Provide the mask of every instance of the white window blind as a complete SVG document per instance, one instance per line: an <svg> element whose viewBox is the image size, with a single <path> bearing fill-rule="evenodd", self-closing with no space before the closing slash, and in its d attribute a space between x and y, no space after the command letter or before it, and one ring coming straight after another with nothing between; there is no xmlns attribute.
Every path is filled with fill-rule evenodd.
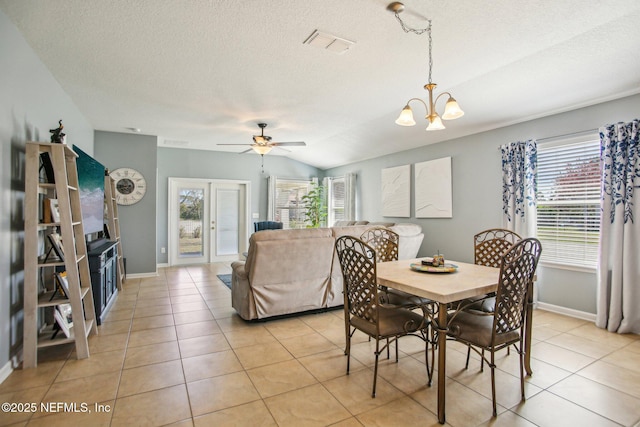
<svg viewBox="0 0 640 427"><path fill-rule="evenodd" d="M276 178L275 203L275 221L283 222L283 229L300 228L306 228L305 217L305 209L302 197L308 193L312 180L306 180L286 179Z"/></svg>
<svg viewBox="0 0 640 427"><path fill-rule="evenodd" d="M541 261L575 267L597 268L600 218L600 200L601 182L599 157L601 152L598 137L588 137L579 142L568 141L538 145L538 170L537 181L538 185L537 204L537 232L543 248Z"/></svg>
<svg viewBox="0 0 640 427"><path fill-rule="evenodd" d="M345 219L345 177L338 177L336 178L329 178L328 193L328 224L332 225L337 221Z"/></svg>

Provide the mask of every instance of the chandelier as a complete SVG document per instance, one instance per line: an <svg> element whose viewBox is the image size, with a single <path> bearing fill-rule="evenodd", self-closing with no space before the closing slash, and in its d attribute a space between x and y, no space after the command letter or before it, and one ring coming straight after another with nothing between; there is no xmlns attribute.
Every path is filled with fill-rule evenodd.
<svg viewBox="0 0 640 427"><path fill-rule="evenodd" d="M422 99L416 98L411 98L406 104L395 123L402 126L414 126L416 123L413 117L413 113L409 103L412 101L418 101L424 105L427 113L425 117L429 122L426 131L446 129L442 120L452 120L463 116L464 113L456 101L449 92L443 92L434 99L433 92L437 85L432 82L432 69L433 65L432 56L432 45L431 20L427 19L429 25L423 29L416 29L408 27L402 20L399 15L404 9L404 5L399 2L393 2L386 8L394 13L396 18L400 24L405 33L412 33L420 35L427 32L429 41L429 71L428 82L424 87L428 92L428 105ZM444 95L448 96L445 106L444 112L440 118L435 108L438 101Z"/></svg>

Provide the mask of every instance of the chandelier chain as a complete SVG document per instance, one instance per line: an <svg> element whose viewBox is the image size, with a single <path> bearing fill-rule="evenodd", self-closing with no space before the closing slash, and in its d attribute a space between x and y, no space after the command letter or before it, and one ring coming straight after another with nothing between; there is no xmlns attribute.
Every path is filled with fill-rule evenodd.
<svg viewBox="0 0 640 427"><path fill-rule="evenodd" d="M428 53L429 57L429 71L428 80L431 85L432 82L432 68L433 64L432 57L432 34L431 29L432 23L431 19L427 19L428 25L426 28L418 29L412 28L406 25L400 17L398 12L395 12L395 16L401 27L405 33L413 33L417 35L421 35L428 32L429 44L429 49Z"/></svg>

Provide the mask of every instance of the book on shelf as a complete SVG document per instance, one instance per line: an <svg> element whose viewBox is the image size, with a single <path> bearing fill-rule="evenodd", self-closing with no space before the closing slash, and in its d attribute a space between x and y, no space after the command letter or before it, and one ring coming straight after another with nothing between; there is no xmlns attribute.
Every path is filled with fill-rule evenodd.
<svg viewBox="0 0 640 427"><path fill-rule="evenodd" d="M42 200L42 222L46 224L56 223L60 223L59 203L57 199L53 198L45 197Z"/></svg>

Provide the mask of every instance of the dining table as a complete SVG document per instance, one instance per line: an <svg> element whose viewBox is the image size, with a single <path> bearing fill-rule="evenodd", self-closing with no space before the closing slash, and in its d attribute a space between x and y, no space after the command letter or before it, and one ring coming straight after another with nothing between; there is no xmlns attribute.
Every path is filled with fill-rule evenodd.
<svg viewBox="0 0 640 427"><path fill-rule="evenodd" d="M438 418L441 424L445 424L445 404L446 396L445 392L446 376L446 346L448 315L452 307L457 307L454 303L470 298L476 298L496 291L499 283L500 269L498 268L454 261L446 261L445 268L429 268L422 263L423 258L376 263L377 277L378 283L389 288L395 289L434 301L438 306L432 319L434 327L437 332L438 362L437 392ZM531 338L531 299L526 310L525 352L525 366L528 374L532 374L529 361Z"/></svg>

